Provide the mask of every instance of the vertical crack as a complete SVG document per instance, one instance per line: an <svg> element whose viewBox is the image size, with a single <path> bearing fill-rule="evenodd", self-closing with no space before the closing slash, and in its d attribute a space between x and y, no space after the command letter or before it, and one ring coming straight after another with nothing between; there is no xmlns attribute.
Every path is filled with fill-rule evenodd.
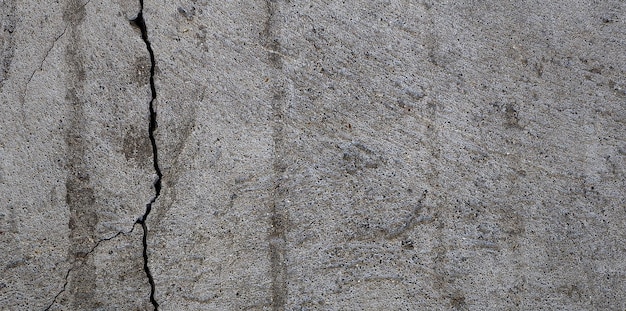
<svg viewBox="0 0 626 311"><path fill-rule="evenodd" d="M155 299L155 283L148 264L148 249L147 240L148 230L146 222L147 218L151 212L152 206L160 195L161 189L162 172L159 167L158 158L158 150L154 133L157 127L157 114L154 105L157 95L154 79L155 69L155 56L148 37L147 29L143 15L144 5L144 0L139 0L140 8L136 18L130 22L140 29L142 39L146 46L151 61L149 82L151 90L151 98L149 104L149 121L148 132L153 154L153 165L157 178L154 184L155 194L147 205L144 215L135 222L141 225L143 230L143 248L144 270L148 279L151 289L150 296L150 300L155 311L158 310L159 305Z"/></svg>

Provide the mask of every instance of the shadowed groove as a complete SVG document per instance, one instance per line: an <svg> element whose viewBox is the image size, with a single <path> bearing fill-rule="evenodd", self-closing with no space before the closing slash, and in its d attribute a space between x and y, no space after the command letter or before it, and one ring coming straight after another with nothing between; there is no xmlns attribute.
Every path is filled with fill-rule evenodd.
<svg viewBox="0 0 626 311"><path fill-rule="evenodd" d="M153 165L157 178L154 184L155 195L146 206L145 214L135 222L142 226L143 232L143 236L142 240L143 246L144 270L148 279L151 288L150 295L150 300L155 311L158 310L159 305L155 298L155 284L154 279L148 264L148 246L147 242L148 230L146 222L147 218L152 210L152 206L160 195L161 189L162 172L161 172L158 161L158 150L154 133L157 127L157 114L154 105L157 95L154 79L155 69L155 56L148 37L147 29L143 15L144 5L143 0L140 0L140 10L135 19L130 22L140 29L142 39L144 42L150 58L150 75L149 82L151 90L151 99L149 103L149 118L148 133L151 144L153 157Z"/></svg>

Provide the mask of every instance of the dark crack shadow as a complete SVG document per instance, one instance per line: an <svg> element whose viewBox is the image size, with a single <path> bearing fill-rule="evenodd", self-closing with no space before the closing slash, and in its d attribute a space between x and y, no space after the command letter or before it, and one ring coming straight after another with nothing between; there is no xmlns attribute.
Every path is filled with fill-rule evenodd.
<svg viewBox="0 0 626 311"><path fill-rule="evenodd" d="M148 132L151 144L153 156L153 165L157 178L154 183L155 194L146 205L146 209L143 215L136 220L131 230L127 232L121 231L110 237L101 239L90 249L77 255L70 265L64 279L64 283L61 289L54 297L52 301L44 310L49 310L56 304L59 297L65 292L69 282L69 278L72 273L78 266L77 264L87 258L99 247L101 243L112 240L121 235L127 235L132 233L135 229L135 225L140 224L143 230L143 236L142 240L143 248L144 270L151 288L150 299L155 311L159 306L154 297L155 291L155 284L150 270L148 264L147 237L148 232L146 222L146 220L151 211L152 206L160 195L162 174L158 164L158 157L156 141L154 133L157 127L156 116L156 111L154 107L154 102L156 98L156 89L154 81L155 65L155 57L150 43L148 39L147 30L143 16L143 0L140 0L140 10L136 18L130 21L132 25L136 26L140 31L151 61L150 74L150 78L151 98L149 104L149 117ZM56 37L51 47L46 52L38 68L40 71L48 55L53 48L55 43L65 34L68 27L66 26L62 32ZM26 88L32 79L37 69L29 77ZM78 8L83 9L91 0L88 0ZM72 12L72 16L77 12Z"/></svg>
<svg viewBox="0 0 626 311"><path fill-rule="evenodd" d="M154 79L155 69L155 56L149 40L145 20L143 16L144 4L144 0L139 0L140 6L140 10L135 19L131 20L131 24L138 28L141 32L141 36L146 46L147 51L150 57L150 76L149 80L151 91L151 99L149 103L149 110L150 114L149 118L148 133L151 144L153 156L153 165L157 178L154 184L155 194L147 205L144 215L135 222L141 225L143 230L143 246L144 270L148 279L151 288L150 299L155 311L158 310L159 305L155 298L155 284L154 279L148 264L148 246L147 242L148 230L146 222L149 215L152 209L152 206L160 195L162 175L158 161L158 150L154 133L157 127L157 114L154 105L157 95Z"/></svg>

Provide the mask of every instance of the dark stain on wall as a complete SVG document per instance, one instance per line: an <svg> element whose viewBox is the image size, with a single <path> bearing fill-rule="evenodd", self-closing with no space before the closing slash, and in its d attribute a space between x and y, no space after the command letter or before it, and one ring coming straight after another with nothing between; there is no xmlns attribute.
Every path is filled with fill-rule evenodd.
<svg viewBox="0 0 626 311"><path fill-rule="evenodd" d="M134 67L135 71L134 80L139 86L144 86L149 84L150 78L151 61L150 61L149 57L145 56L140 56L135 59Z"/></svg>
<svg viewBox="0 0 626 311"><path fill-rule="evenodd" d="M70 238L69 261L74 262L75 266L72 272L72 278L68 281L67 290L71 304L71 309L76 310L96 309L99 304L93 299L96 288L95 264L92 257L85 257L97 239L95 229L98 222L95 194L90 178L88 163L95 159L87 159L87 153L88 143L82 135L86 132L85 115L84 85L86 80L82 34L81 27L86 15L85 4L78 0L68 0L64 6L63 20L68 26L69 33L65 56L67 67L66 96L68 126L65 130L65 142L67 146L67 163L69 173L66 180L66 202L69 207L70 213L69 227L70 231Z"/></svg>
<svg viewBox="0 0 626 311"><path fill-rule="evenodd" d="M519 118L518 111L515 106L515 105L510 103L505 106L505 121L506 119L505 126L508 128L515 128L520 129L522 128L519 123Z"/></svg>
<svg viewBox="0 0 626 311"><path fill-rule="evenodd" d="M281 48L276 23L276 14L279 8L279 1L273 0L266 0L267 19L261 37L263 44L268 52L268 62L275 74L274 83L271 88L272 123L274 152L274 161L273 166L274 174L273 193L270 205L271 220L270 218L269 241L270 273L272 281L271 288L271 297L272 311L285 310L287 299L286 249L285 231L287 227L287 214L284 199L287 191L284 187L282 180L287 165L281 156L285 149L284 116L284 107L286 100L285 87L279 77L283 66L282 57L280 53Z"/></svg>
<svg viewBox="0 0 626 311"><path fill-rule="evenodd" d="M143 130L138 128L134 126L130 126L126 131L123 140L122 152L124 155L126 160L131 160L135 162L139 167L144 168L151 162L152 152L150 142L148 138L145 134Z"/></svg>
<svg viewBox="0 0 626 311"><path fill-rule="evenodd" d="M17 19L15 1L2 1L0 4L0 12L5 13L1 20L2 33L0 35L1 46L0 55L0 88L1 90L9 74L10 66L14 57L15 45L13 41Z"/></svg>

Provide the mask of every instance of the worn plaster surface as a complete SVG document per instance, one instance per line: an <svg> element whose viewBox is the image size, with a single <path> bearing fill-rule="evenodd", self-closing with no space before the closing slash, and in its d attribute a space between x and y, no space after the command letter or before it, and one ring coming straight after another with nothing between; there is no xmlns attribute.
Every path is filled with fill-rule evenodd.
<svg viewBox="0 0 626 311"><path fill-rule="evenodd" d="M617 0L591 1L348 1L64 0L47 3L24 0L0 1L1 24L0 65L0 310L626 310L626 178L626 3Z"/></svg>

